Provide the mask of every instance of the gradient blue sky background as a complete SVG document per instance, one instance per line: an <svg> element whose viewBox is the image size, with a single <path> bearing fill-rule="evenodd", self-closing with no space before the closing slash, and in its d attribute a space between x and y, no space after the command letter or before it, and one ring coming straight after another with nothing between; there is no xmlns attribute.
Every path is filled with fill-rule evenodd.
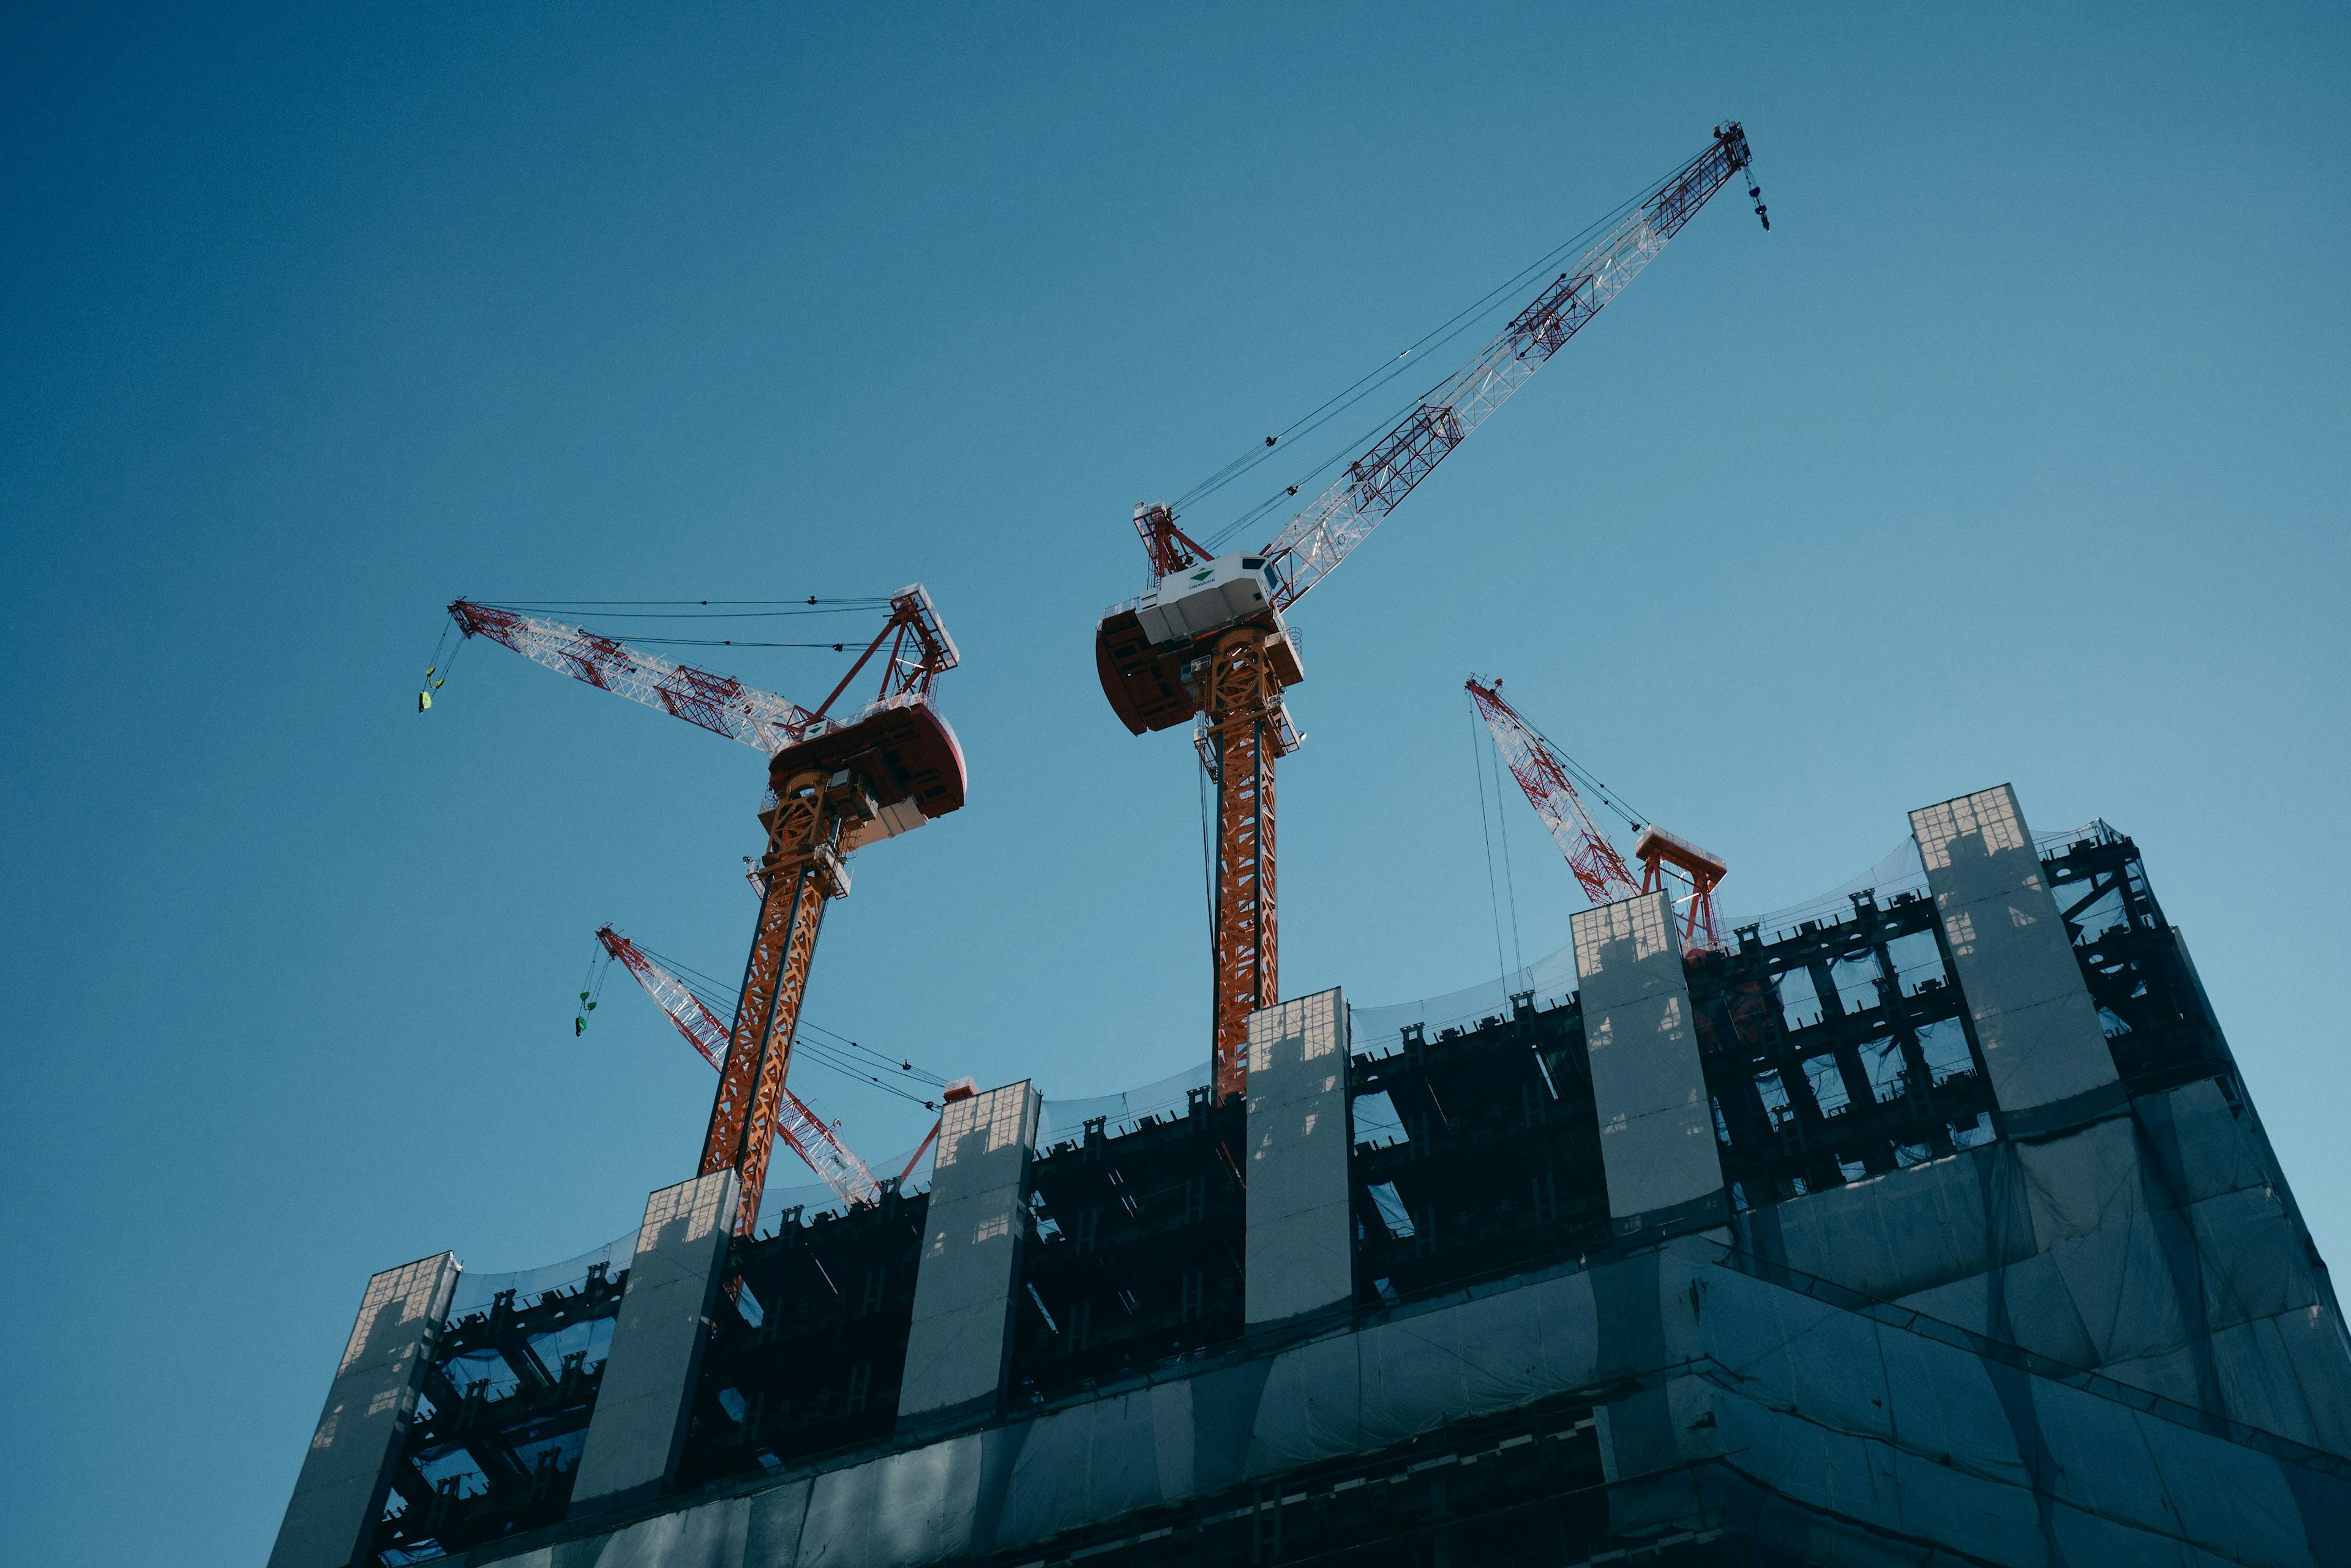
<svg viewBox="0 0 2351 1568"><path fill-rule="evenodd" d="M9 695L5 822L0 1488L13 1562L246 1565L264 1555L368 1272L444 1247L490 1271L567 1257L632 1226L647 1190L689 1173L711 1075L623 984L576 1043L569 1004L601 921L722 974L742 962L760 766L752 754L480 646L423 718L413 693L448 598L785 597L932 586L967 656L942 690L973 774L962 814L869 854L825 933L810 1016L941 1070L1087 1094L1160 1077L1205 1053L1206 963L1195 779L1180 736L1131 740L1103 708L1089 657L1094 613L1140 585L1130 506L1187 486L1698 149L1718 118L1745 120L1775 230L1729 192L1301 610L1311 673L1292 704L1311 739L1281 780L1285 987L1391 1002L1487 978L1495 945L1461 678L1481 669L1635 803L1729 858L1736 909L1792 904L1865 869L1903 837L1907 809L2010 779L2042 829L2103 815L2140 839L2166 910L2184 927L2324 1249L2351 1255L2344 1011L2346 343L2344 128L2351 37L2340 7L1195 6L26 8L0 24L0 525ZM1580 898L1530 814L1513 803L1512 868L1527 952L1558 946ZM874 1155L913 1143L920 1113L811 1073L804 1084ZM813 695L840 667L829 653L736 658L754 682Z"/></svg>

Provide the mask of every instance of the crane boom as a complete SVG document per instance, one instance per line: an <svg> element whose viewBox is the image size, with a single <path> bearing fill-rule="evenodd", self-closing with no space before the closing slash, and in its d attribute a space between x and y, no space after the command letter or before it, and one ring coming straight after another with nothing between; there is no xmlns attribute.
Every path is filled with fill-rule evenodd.
<svg viewBox="0 0 2351 1568"><path fill-rule="evenodd" d="M447 609L465 636L485 635L553 671L663 711L770 756L841 722L826 718L833 701L889 642L877 702L927 689L936 675L955 667L959 656L922 584L915 582L890 598L890 617L836 688L814 710L729 677L676 663L641 648L581 628L479 601L459 599Z"/></svg>
<svg viewBox="0 0 2351 1568"><path fill-rule="evenodd" d="M746 685L734 678L680 664L629 644L565 623L462 599L451 603L448 612L466 636L483 635L555 672L668 713L769 755L805 737L818 716L791 700Z"/></svg>
<svg viewBox="0 0 2351 1568"><path fill-rule="evenodd" d="M644 954L635 944L607 925L595 934L606 951L626 967L691 1045L714 1068L723 1072L730 1032L684 983ZM880 1200L879 1186L867 1166L838 1140L829 1125L785 1086L779 1089L776 1131L837 1197L852 1204L873 1204Z"/></svg>
<svg viewBox="0 0 2351 1568"><path fill-rule="evenodd" d="M1511 774L1553 839L1587 898L1595 906L1634 895L1641 891L1625 862L1591 817L1556 750L1501 696L1499 679L1488 685L1472 676L1465 688L1492 737Z"/></svg>
<svg viewBox="0 0 2351 1568"><path fill-rule="evenodd" d="M1345 473L1290 521L1259 553L1280 578L1272 608L1285 611L1341 563L1429 472L1644 269L1714 193L1750 162L1742 127L1732 121L1716 129L1714 143L1669 177L1576 263L1544 289L1468 365L1350 464Z"/></svg>

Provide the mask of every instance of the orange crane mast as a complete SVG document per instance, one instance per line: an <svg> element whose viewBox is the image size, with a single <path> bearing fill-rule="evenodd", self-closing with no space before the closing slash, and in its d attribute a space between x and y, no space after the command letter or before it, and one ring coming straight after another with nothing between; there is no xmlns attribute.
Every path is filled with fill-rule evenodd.
<svg viewBox="0 0 2351 1568"><path fill-rule="evenodd" d="M1423 478L1645 268L1716 191L1751 162L1740 125L1719 125L1708 146L1649 191L1613 229L1513 317L1501 333L1348 464L1343 473L1257 552L1219 556L1184 531L1166 503L1138 503L1133 516L1154 586L1139 598L1113 607L1097 623L1097 674L1114 713L1136 735L1193 721L1196 750L1217 793L1213 872L1212 1046L1216 1093L1220 1100L1244 1089L1248 1015L1279 998L1274 767L1301 742L1281 694L1302 679L1302 664L1283 614L1343 560Z"/></svg>
<svg viewBox="0 0 2351 1568"><path fill-rule="evenodd" d="M813 709L591 632L479 601L457 600L449 612L465 636L484 635L549 668L687 720L768 754L768 791L759 812L767 849L751 873L761 906L697 1171L699 1175L733 1167L741 1180L737 1233L751 1233L775 1140L791 1113L784 1081L825 905L850 892L848 856L860 847L911 831L963 806L967 779L958 741L931 699L934 684L959 657L925 590L917 582L890 597L890 618L830 695ZM882 660L877 695L859 711L834 718L833 706L878 654Z"/></svg>

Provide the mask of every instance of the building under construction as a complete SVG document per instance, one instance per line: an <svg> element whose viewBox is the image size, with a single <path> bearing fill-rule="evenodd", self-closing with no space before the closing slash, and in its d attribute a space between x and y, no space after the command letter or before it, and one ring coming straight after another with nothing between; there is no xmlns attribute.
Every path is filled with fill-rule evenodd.
<svg viewBox="0 0 2351 1568"><path fill-rule="evenodd" d="M1289 612L1739 175L1769 229L1742 127L1729 120L1562 271L1555 255L1190 490L1134 508L1149 586L1096 622L1096 668L1112 711L1135 735L1187 725L1214 797L1210 1051L1185 1093L1094 1115L1052 1117L1029 1082L947 1090L930 1170L875 1177L786 1084L819 925L850 887L847 857L963 807L964 759L931 692L959 656L920 583L888 598L884 627L813 709L511 604L453 603L457 629L758 749L768 759L758 918L740 992L705 999L611 926L599 933L721 1078L695 1175L650 1196L640 1229L601 1257L483 1291L444 1252L371 1281L270 1559L271 1568L369 1568L434 1561L514 1568L740 1568L1332 1563L2298 1564L2351 1560L2351 1352L2334 1292L2178 933L2162 915L2133 841L2100 824L2037 840L2004 786L1912 812L1907 854L1831 903L1742 925L1715 918L1721 859L1648 822L1627 865L1583 807L1572 764L1485 681L1467 691L1588 899L1568 950L1471 1006L1352 1010L1341 990L1286 998L1278 977L1275 765L1301 743L1285 695L1306 675ZM1495 335L1353 454L1311 465L1222 530L1186 530L1190 508L1392 380L1515 286L1532 286ZM761 1202L778 1139L827 1182L822 1211ZM1340 471L1257 551L1217 551L1336 464ZM869 666L881 680L862 708L844 697Z"/></svg>
<svg viewBox="0 0 2351 1568"><path fill-rule="evenodd" d="M881 1181L879 1197L742 1232L739 1174L723 1167L651 1195L634 1245L576 1279L458 1311L459 1263L443 1253L370 1281L269 1563L276 1568L440 1562L549 1568L1269 1563L2320 1563L2351 1558L2351 1354L2336 1298L2178 930L2166 921L2133 841L2101 825L2037 840L2003 787L1911 812L1914 870L1797 919L1738 926L1716 945L1686 944L1668 891L1633 894L1574 916L1572 976L1460 1020L1355 1014L1336 988L1250 1012L1243 1093L1221 1096L1205 1070L1188 1103L1040 1140L1039 1094L1019 1082L949 1103L928 1183Z"/></svg>

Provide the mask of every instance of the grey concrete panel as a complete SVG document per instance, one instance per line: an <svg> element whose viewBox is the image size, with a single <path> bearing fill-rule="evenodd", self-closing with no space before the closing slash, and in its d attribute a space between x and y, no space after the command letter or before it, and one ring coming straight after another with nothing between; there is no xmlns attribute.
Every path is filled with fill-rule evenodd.
<svg viewBox="0 0 2351 1568"><path fill-rule="evenodd" d="M1719 1197L1724 1187L1711 1110L1697 1046L1679 942L1667 894L1659 891L1578 913L1571 919L1588 1054L1612 1218L1621 1232L1639 1228L1645 1218Z"/></svg>
<svg viewBox="0 0 2351 1568"><path fill-rule="evenodd" d="M2182 1348L2197 1330L2183 1308L2153 1215L2141 1214L2061 1243L2049 1253L2093 1347L2092 1365L2160 1355Z"/></svg>
<svg viewBox="0 0 2351 1568"><path fill-rule="evenodd" d="M1151 1407L1155 1463L1163 1497L1175 1500L1190 1495L1195 1488L1196 1424L1193 1402L1194 1385L1189 1380L1154 1386L1145 1396Z"/></svg>
<svg viewBox="0 0 2351 1568"><path fill-rule="evenodd" d="M867 1463L821 1473L816 1479L802 1531L798 1562L800 1568L905 1568L957 1555L970 1548L982 1471L983 1436L971 1433L882 1457Z"/></svg>
<svg viewBox="0 0 2351 1568"><path fill-rule="evenodd" d="M1259 1356L1189 1378L1194 1438L1192 1472L1195 1490L1203 1493L1246 1479L1249 1474L1252 1442L1276 1358Z"/></svg>
<svg viewBox="0 0 2351 1568"><path fill-rule="evenodd" d="M2282 1207L2265 1189L2254 1188L2220 1195L2191 1206L2188 1215L2199 1257L2204 1313L2209 1325L2215 1329L2316 1305L2323 1299L2301 1244Z"/></svg>
<svg viewBox="0 0 2351 1568"><path fill-rule="evenodd" d="M2004 785L1910 812L1910 819L1959 985L1965 996L1996 1099L2004 1112L2022 1112L2095 1091L2116 1081L2112 1057L2012 789Z"/></svg>
<svg viewBox="0 0 2351 1568"><path fill-rule="evenodd" d="M2053 1256L2043 1253L2006 1267L1991 1275L1994 1308L1987 1331L1988 1337L2012 1343L2074 1367L2095 1367L2098 1354Z"/></svg>
<svg viewBox="0 0 2351 1568"><path fill-rule="evenodd" d="M2134 1533L2174 1534L2179 1523L2137 1412L2113 1400L2082 1396L2076 1390L2036 1380L2029 1385L2033 1424L2053 1461L2048 1478L2060 1500L2113 1528L2123 1525ZM2150 1542L2141 1534L2137 1552L2126 1550L2126 1539L2105 1538L2085 1530L2084 1542L2100 1541L2102 1549L2082 1555L2068 1553L2063 1561L2105 1563L2147 1560ZM2076 1468L2075 1458L2094 1459Z"/></svg>
<svg viewBox="0 0 2351 1568"><path fill-rule="evenodd" d="M1010 1346L1013 1298L1024 1231L1029 1166L1040 1102L1030 1084L1025 1081L951 1103L943 1113L899 1406L901 1424L946 1418L993 1405L1003 1381Z"/></svg>
<svg viewBox="0 0 2351 1568"><path fill-rule="evenodd" d="M2210 1361L2209 1348L2198 1343L2144 1356L2109 1360L2096 1369L2100 1374L2120 1383L2153 1393L2191 1407L2219 1410L2221 1402L2217 1392L2208 1389L2203 1369ZM2212 1374L2211 1384L2217 1386L2217 1373Z"/></svg>
<svg viewBox="0 0 2351 1568"><path fill-rule="evenodd" d="M345 1568L364 1554L384 1506L390 1479L460 1271L455 1257L444 1252L371 1277L267 1563L269 1568Z"/></svg>
<svg viewBox="0 0 2351 1568"><path fill-rule="evenodd" d="M2340 1325L2325 1307L2314 1305L2213 1332L2211 1342L2228 1416L2337 1454L2351 1454L2351 1389L2346 1389Z"/></svg>
<svg viewBox="0 0 2351 1568"><path fill-rule="evenodd" d="M594 1560L595 1568L745 1568L747 1536L752 1500L737 1497L655 1516L628 1526L608 1538L601 1552Z"/></svg>
<svg viewBox="0 0 2351 1568"><path fill-rule="evenodd" d="M980 1432L981 1450L977 1496L971 1518L969 1540L974 1552L990 1550L1004 1534L1003 1521L1013 1488L1013 1477L1036 1423L1016 1422L991 1427Z"/></svg>
<svg viewBox="0 0 2351 1568"><path fill-rule="evenodd" d="M1963 1154L1876 1176L1771 1206L1756 1213L1778 1226L1780 1260L1802 1272L1831 1280L1881 1300L1893 1301L1980 1272L1988 1266L1987 1222L1982 1182L1974 1160Z"/></svg>
<svg viewBox="0 0 2351 1568"><path fill-rule="evenodd" d="M708 1174L650 1195L568 1511L576 1517L655 1496L673 1481L684 1442L703 1354L731 1235L740 1183L732 1170Z"/></svg>
<svg viewBox="0 0 2351 1568"><path fill-rule="evenodd" d="M2149 1207L2134 1126L2128 1119L2116 1118L2094 1124L2044 1142L2011 1141L2003 1145L2030 1223L2033 1243L2040 1251L2147 1211Z"/></svg>
<svg viewBox="0 0 2351 1568"><path fill-rule="evenodd" d="M1353 1298L1353 1243L1349 1183L1351 1139L1346 1075L1350 1019L1343 992L1334 988L1260 1009L1250 1015L1247 1108L1245 1320L1253 1330L1295 1322L1340 1307Z"/></svg>
<svg viewBox="0 0 2351 1568"><path fill-rule="evenodd" d="M2155 1097L2168 1110L2172 1139L2178 1151L2182 1198L2190 1203L2223 1193L2267 1187L2270 1178L2255 1143L2210 1080L2202 1079Z"/></svg>
<svg viewBox="0 0 2351 1568"><path fill-rule="evenodd" d="M2282 1319L2273 1318L2216 1330L2210 1339L2229 1416L2307 1444L2317 1438L2292 1357L2278 1329Z"/></svg>
<svg viewBox="0 0 2351 1568"><path fill-rule="evenodd" d="M998 1523L1000 1538L1008 1544L1046 1538L1075 1521L1155 1507L1169 1499L1162 1485L1163 1458L1159 1452L1160 1433L1149 1390L1081 1404L1054 1420L1032 1422L1012 1468ZM1178 1441L1188 1473L1191 1434L1187 1420Z"/></svg>
<svg viewBox="0 0 2351 1568"><path fill-rule="evenodd" d="M2315 1304L2281 1313L2270 1322L2275 1324L2312 1415L2313 1443L2332 1453L2351 1456L2351 1365L2346 1365L2345 1326L2333 1309L2327 1305Z"/></svg>
<svg viewBox="0 0 2351 1568"><path fill-rule="evenodd" d="M796 1568L801 1535L813 1485L812 1478L803 1477L751 1495L744 1559L745 1568Z"/></svg>
<svg viewBox="0 0 2351 1568"><path fill-rule="evenodd" d="M731 1568L731 1542L746 1541L742 1568L904 1568L1042 1542L1111 1515L1183 1500L1194 1473L1182 1460L1188 1443L1240 1458L1232 1473L1197 1479L1203 1490L1380 1448L1463 1420L1597 1384L1606 1329L1596 1298L1651 1299L1661 1322L1640 1339L1653 1364L1608 1362L1648 1387L1606 1406L1604 1458L1622 1479L1670 1469L1689 1486L1637 1491L1613 1518L1667 1524L1700 1501L1709 1464L1765 1490L1735 1508L1808 1561L1860 1567L1892 1561L1886 1542L1937 1542L1970 1561L2043 1567L2053 1537L2083 1544L2075 1562L2307 1563L2303 1505L2273 1456L2098 1393L2034 1377L1880 1315L1855 1313L1721 1264L1708 1243L1688 1239L1585 1272L1552 1277L1300 1343L1257 1362L1055 1410L1015 1425L848 1462L750 1499L717 1500L608 1537L612 1553L662 1545L663 1554L598 1557L596 1568ZM2280 1405L2294 1406L2297 1342L2273 1330L2238 1357ZM1261 1395L1211 1392L1255 1367L1271 1371ZM1637 1290L1593 1281L1634 1263ZM2273 1410L2284 1425L2313 1426L2307 1409ZM990 1445L1007 1449L1000 1482L990 1479ZM779 1529L759 1542L770 1499ZM510 1568L549 1568L536 1553Z"/></svg>

